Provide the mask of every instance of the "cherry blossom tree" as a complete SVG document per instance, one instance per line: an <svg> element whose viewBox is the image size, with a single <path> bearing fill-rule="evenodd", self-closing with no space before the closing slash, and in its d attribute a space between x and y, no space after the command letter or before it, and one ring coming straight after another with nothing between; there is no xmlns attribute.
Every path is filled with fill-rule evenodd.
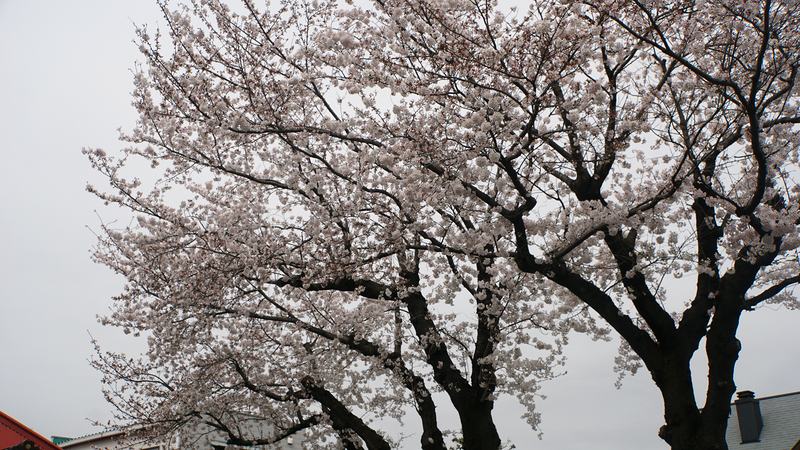
<svg viewBox="0 0 800 450"><path fill-rule="evenodd" d="M422 450L447 449L447 433L439 425L436 402L447 401L461 422L458 439L464 449L496 450L502 443L491 412L498 395L514 395L528 408L524 418L535 428L538 382L554 375L569 330L605 338L612 329L623 338L616 369L622 374L646 367L663 394L666 423L659 434L675 449L727 448L724 439L739 347L736 335L740 315L765 303L797 308L791 289L800 281L798 174L798 6L791 2L533 1L525 12L478 0L376 0L369 8L331 2L288 1L262 7L246 0L235 8L214 0L197 0L187 5L162 2L167 34L138 31L145 63L135 74L134 104L141 115L121 158L87 149L91 163L112 183L110 191L89 187L99 198L132 210L137 219L125 228L105 223L94 257L129 280L105 322L147 337L150 351L141 360L99 351L94 364L104 373L108 396L125 418L165 429L199 423L226 432L231 444L269 444L304 428L311 443L349 449L388 449L396 445L375 424L417 413ZM697 405L689 364L704 338L709 364L705 405ZM271 436L243 436L235 424L238 412L266 417L276 425ZM126 179L129 161L146 160L155 176ZM684 304L671 286L692 286L695 296Z"/></svg>
<svg viewBox="0 0 800 450"><path fill-rule="evenodd" d="M675 449L725 448L725 432L731 399L735 391L734 366L741 346L735 335L741 314L767 302L795 309L798 301L785 290L800 281L797 234L798 217L797 122L798 19L798 2L769 1L633 2L588 2L587 21L601 27L606 25L635 40L659 68L656 73L665 74L651 92L659 98L651 111L652 131L659 139L658 146L671 148L669 157L676 161L657 187L657 192L632 203L625 214L630 220L643 208L670 208L663 202L679 201L683 211L670 219L674 227L690 226L691 233L685 239L670 232L666 241L684 248L666 251L673 262L658 270L686 272L677 262L683 259L696 272L694 296L682 311L669 313L660 301L650 270L641 270L658 259L659 245L664 239L658 225L641 227L628 225L604 240L613 257L623 286L646 327L631 327L627 319L606 306L606 299L578 295L620 333L650 373L663 395L666 423L658 434ZM703 406L698 409L688 364L704 337L708 362L708 382ZM588 198L605 203L605 194Z"/></svg>

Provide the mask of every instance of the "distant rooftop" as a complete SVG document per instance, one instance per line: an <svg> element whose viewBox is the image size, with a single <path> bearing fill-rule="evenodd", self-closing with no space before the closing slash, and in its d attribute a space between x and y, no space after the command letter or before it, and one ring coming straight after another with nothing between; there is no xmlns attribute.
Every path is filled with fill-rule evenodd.
<svg viewBox="0 0 800 450"><path fill-rule="evenodd" d="M736 404L741 403L743 398L753 394L748 391L739 392L739 398L732 407L726 434L726 440L730 450L800 450L800 392L796 392L753 399L758 402L762 426L756 441L743 443L742 434L740 430L739 412Z"/></svg>
<svg viewBox="0 0 800 450"><path fill-rule="evenodd" d="M116 428L110 428L99 432L74 438L53 436L53 441L59 439L58 444L65 449L86 442L98 440L103 438L114 437L123 434L123 431Z"/></svg>

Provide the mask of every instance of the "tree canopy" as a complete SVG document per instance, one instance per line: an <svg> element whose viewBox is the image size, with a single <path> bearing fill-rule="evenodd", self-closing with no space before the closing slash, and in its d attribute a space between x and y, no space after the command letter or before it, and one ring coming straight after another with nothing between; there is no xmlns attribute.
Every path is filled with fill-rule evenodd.
<svg viewBox="0 0 800 450"><path fill-rule="evenodd" d="M666 421L659 435L675 449L723 448L739 345L736 335L740 314L767 303L798 307L792 289L800 279L798 95L797 78L800 5L792 1L533 0L523 11L480 0L377 0L368 7L332 1L284 1L274 6L202 0L174 5L162 0L165 31L137 30L144 63L136 72L133 96L139 119L120 158L98 149L85 151L94 167L109 178L111 189L88 188L103 200L130 209L138 219L125 228L106 223L94 256L129 280L105 322L148 337L149 352L139 360L100 351L94 363L105 375L108 396L124 418L167 428L202 422L228 433L231 444L268 444L304 428L310 442L348 449L389 449L395 444L374 425L381 420L417 420L421 427L420 448L444 450L449 440L437 421L436 401L448 400L460 418L463 449L497 450L502 444L491 413L499 395L516 395L527 408L526 421L536 428L535 400L540 380L552 377L570 330L605 339L613 331L624 339L619 371L647 368L663 395ZM705 404L695 400L689 364L704 338L709 364ZM257 439L236 433L238 412L254 413L275 422L275 435ZM669 294L671 284L691 286L695 294L688 302ZM145 160L153 171L136 170L130 180L128 161Z"/></svg>

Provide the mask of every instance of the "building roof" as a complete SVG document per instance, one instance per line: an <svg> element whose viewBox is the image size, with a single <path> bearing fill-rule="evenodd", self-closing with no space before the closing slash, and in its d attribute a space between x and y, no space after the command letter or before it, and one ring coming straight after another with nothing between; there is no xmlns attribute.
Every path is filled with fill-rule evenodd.
<svg viewBox="0 0 800 450"><path fill-rule="evenodd" d="M125 433L119 429L114 428L110 429L107 429L101 432L96 433L76 438L67 439L59 444L65 450L73 446L98 441L105 439L113 439L121 436Z"/></svg>
<svg viewBox="0 0 800 450"><path fill-rule="evenodd" d="M761 415L763 426L757 441L753 442L742 443L737 408L735 404L732 405L726 435L726 440L730 450L800 450L800 392L757 398Z"/></svg>
<svg viewBox="0 0 800 450"><path fill-rule="evenodd" d="M40 450L60 450L62 449L46 438L42 436L5 413L0 410L0 449L6 449L17 445L25 441L32 441Z"/></svg>

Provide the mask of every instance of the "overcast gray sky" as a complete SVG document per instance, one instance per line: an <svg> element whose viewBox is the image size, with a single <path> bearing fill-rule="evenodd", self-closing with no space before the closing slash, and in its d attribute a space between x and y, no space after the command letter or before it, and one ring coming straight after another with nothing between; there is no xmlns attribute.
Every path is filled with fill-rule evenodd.
<svg viewBox="0 0 800 450"><path fill-rule="evenodd" d="M108 311L112 295L120 291L123 281L104 267L94 265L88 257L101 216L108 220L114 215L84 190L87 181L100 182L81 153L81 147L99 147L111 152L122 146L116 141L118 127L129 130L137 118L130 104L131 70L138 56L133 40L134 22L155 25L161 16L153 0L0 0L0 277L0 409L44 435L78 436L99 431L88 419L106 422L112 415L102 396L100 378L87 364L92 353L89 332L109 350L135 351L140 344L124 337L120 331L98 326L94 316ZM624 450L667 449L655 434L662 421L660 394L646 372L627 379L621 390L614 389L613 361L617 345L575 337L568 351L567 375L546 384L541 392L548 397L537 405L543 416L541 442L519 417L522 411L510 402L499 404L496 415L503 437L511 439L518 449L531 448L549 450L581 448ZM762 309L744 316L739 332L743 347L737 370L737 386L763 396L800 391L800 313ZM696 384L705 381L704 371L696 376ZM419 439L411 436L407 442L413 446Z"/></svg>

